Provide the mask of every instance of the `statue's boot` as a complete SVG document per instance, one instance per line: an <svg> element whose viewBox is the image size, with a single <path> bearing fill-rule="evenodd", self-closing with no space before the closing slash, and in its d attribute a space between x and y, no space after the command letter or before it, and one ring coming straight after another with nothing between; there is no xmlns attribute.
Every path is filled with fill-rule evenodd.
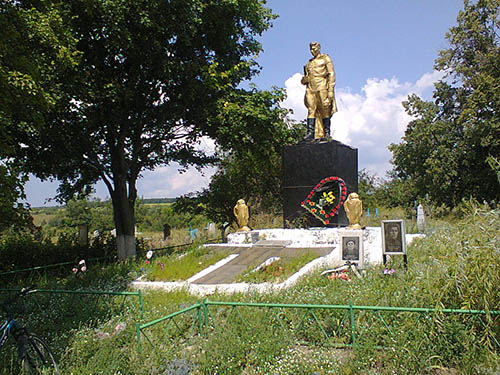
<svg viewBox="0 0 500 375"><path fill-rule="evenodd" d="M304 138L302 142L311 142L314 140L315 130L315 118L307 118L307 134L305 138Z"/></svg>
<svg viewBox="0 0 500 375"><path fill-rule="evenodd" d="M323 128L325 137L320 140L322 141L329 141L331 140L330 133L330 128L331 122L330 118L326 118L322 119Z"/></svg>

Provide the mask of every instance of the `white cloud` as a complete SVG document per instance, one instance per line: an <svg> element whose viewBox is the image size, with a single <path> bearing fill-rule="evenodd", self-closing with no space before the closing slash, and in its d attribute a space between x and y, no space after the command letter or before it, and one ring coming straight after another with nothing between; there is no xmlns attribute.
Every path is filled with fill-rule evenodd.
<svg viewBox="0 0 500 375"><path fill-rule="evenodd" d="M386 149L390 143L398 143L403 135L407 125L411 118L405 111L401 103L406 100L409 94L415 93L425 98L432 92L433 83L442 78L442 73L435 72L425 74L414 83L400 83L396 77L389 79L368 78L360 93L352 93L349 88L336 88L336 97L338 112L332 116L332 129L333 138L341 142L358 148L358 163L360 169L365 168L383 177L390 166L391 153ZM282 105L293 110L292 118L299 121L305 119L307 112L303 103L305 87L300 84L301 74L296 72L285 83L288 97Z"/></svg>
<svg viewBox="0 0 500 375"><path fill-rule="evenodd" d="M153 171L148 171L144 173L142 178L138 181L138 189L139 195L145 198L175 197L189 193L199 191L208 186L211 177L215 172L216 168L205 168L202 174L194 168L189 168L186 172L180 173L178 170L179 166L176 162L171 165L158 168Z"/></svg>

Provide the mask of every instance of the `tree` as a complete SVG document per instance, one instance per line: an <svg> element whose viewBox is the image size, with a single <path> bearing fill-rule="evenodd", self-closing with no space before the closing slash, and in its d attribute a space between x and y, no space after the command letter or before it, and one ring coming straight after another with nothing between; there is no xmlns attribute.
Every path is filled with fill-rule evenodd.
<svg viewBox="0 0 500 375"><path fill-rule="evenodd" d="M262 48L255 38L268 28L274 16L261 0L76 0L62 3L65 24L77 41L77 49L82 54L78 72L68 75L63 86L64 100L60 100L43 130L32 134L21 134L22 143L30 146L17 151L23 154L28 168L41 178L53 176L62 181L59 191L59 199L68 199L76 193L87 192L96 181L102 180L109 190L117 233L118 254L120 259L135 255L135 202L137 198L136 182L142 171L177 161L184 167L191 165L200 167L216 161L215 157L196 147L202 136L208 136L217 139L220 123L206 120L214 117L220 99L235 89L239 83L257 73L258 69L252 59Z"/></svg>
<svg viewBox="0 0 500 375"><path fill-rule="evenodd" d="M450 48L441 51L436 61L436 69L446 72L446 77L435 85L434 102L427 102L412 94L404 105L407 112L415 118L408 126L402 143L390 146L397 176L404 181L408 180L415 187L418 197L422 198L427 194L436 203L454 206L464 198L473 197L479 200L499 199L500 189L495 172L488 164L487 160L489 156L498 160L500 153L500 23L499 18L500 0L488 0L470 1L466 0L457 18L457 26L451 28L446 37L450 43Z"/></svg>
<svg viewBox="0 0 500 375"><path fill-rule="evenodd" d="M49 1L14 1L2 0L0 4L0 83L0 155L0 229L15 224L19 225L29 217L23 205L16 202L24 197L23 183L27 180L18 162L20 156L15 150L18 139L15 134L32 132L44 125L46 112L53 107L59 95L59 74L77 65L78 56L74 48L75 41L62 26L62 21L59 10L55 4Z"/></svg>
<svg viewBox="0 0 500 375"><path fill-rule="evenodd" d="M4 165L0 165L0 233L11 226L22 227L29 223L29 212L23 204L16 203L18 199L23 197L23 184L25 181L25 177L19 179L19 174L14 167Z"/></svg>
<svg viewBox="0 0 500 375"><path fill-rule="evenodd" d="M212 178L208 188L192 196L183 197L174 204L179 211L189 210L195 213L202 213L217 223L234 222L233 207L238 199L245 199L254 213L262 208L267 212L281 209L282 148L284 144L297 143L304 136L304 127L287 119L288 110L281 108L280 104L286 97L285 91L278 88L260 91L253 87L249 90L237 90L221 99L218 112L213 121L219 124L217 136L221 144L218 150L220 157L219 169Z"/></svg>

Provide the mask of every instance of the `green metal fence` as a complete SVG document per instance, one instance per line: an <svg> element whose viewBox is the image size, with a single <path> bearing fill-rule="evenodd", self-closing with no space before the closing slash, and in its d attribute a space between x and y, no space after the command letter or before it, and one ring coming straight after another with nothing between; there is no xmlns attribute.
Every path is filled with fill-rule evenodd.
<svg viewBox="0 0 500 375"><path fill-rule="evenodd" d="M410 313L417 314L417 318L429 321L434 321L430 316L434 318L453 315L459 315L472 317L467 324L471 325L475 322L486 329L487 325L484 320L488 322L500 315L500 311L451 309L379 306L337 305L263 303L231 302L219 302L206 299L191 306L144 324L136 323L136 333L139 352L142 347L142 336L153 345L145 330L163 322L167 324L165 328L167 336L169 332L169 326L174 325L180 333L187 328L197 327L199 334L205 334L208 327L217 328L215 320L212 316L210 307L217 306L231 309L225 320L226 324L232 319L239 319L243 324L251 326L250 320L255 319L255 313L245 318L241 312L241 308L265 309L267 314L256 324L268 324L264 320L271 312L273 324L278 324L280 328L296 330L315 328L324 338L338 340L331 345L342 347L353 347L358 345L358 338L361 331L371 330L370 320L377 319L384 331L394 338L395 333L391 328L391 322L382 314L389 314ZM334 312L339 312L343 318L336 321L336 330L326 326L325 322ZM301 311L300 318L293 321L284 314L285 310ZM500 344L494 334L490 337L495 346L500 349ZM176 318L183 318L183 329L178 323ZM362 317L363 313L364 325L359 324L358 319ZM348 337L341 337L340 333Z"/></svg>
<svg viewBox="0 0 500 375"><path fill-rule="evenodd" d="M124 291L104 291L82 290L68 290L46 289L37 289L29 295L36 294L50 294L54 295L58 294L75 295L90 295L96 296L96 303L98 297L103 296L123 296L123 300L120 306L124 307L123 306L127 298L138 298L139 309L141 320L144 315L144 304L142 292L139 290L134 292ZM11 288L0 288L0 292L7 293L15 293L20 292L21 289Z"/></svg>

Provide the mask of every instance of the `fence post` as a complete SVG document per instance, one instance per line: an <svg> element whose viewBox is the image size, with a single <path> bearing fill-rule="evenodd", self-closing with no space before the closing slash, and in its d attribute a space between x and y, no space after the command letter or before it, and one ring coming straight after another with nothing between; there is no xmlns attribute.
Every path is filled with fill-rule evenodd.
<svg viewBox="0 0 500 375"><path fill-rule="evenodd" d="M141 334L140 325L137 321L136 324L136 333L138 344L138 352L140 353L142 351L141 344Z"/></svg>
<svg viewBox="0 0 500 375"><path fill-rule="evenodd" d="M208 320L208 305L206 303L208 300L206 297L202 302L204 317L204 324L207 328L209 323Z"/></svg>
<svg viewBox="0 0 500 375"><path fill-rule="evenodd" d="M355 320L353 307L351 301L349 301L350 319L351 330L352 346L355 347L356 345L355 325Z"/></svg>
<svg viewBox="0 0 500 375"><path fill-rule="evenodd" d="M141 319L145 318L144 317L144 305L143 298L141 290L138 290L139 302L141 313Z"/></svg>
<svg viewBox="0 0 500 375"><path fill-rule="evenodd" d="M202 334L203 329L202 314L201 316L202 302L200 301L198 301L197 311L198 327L199 325L200 334Z"/></svg>

